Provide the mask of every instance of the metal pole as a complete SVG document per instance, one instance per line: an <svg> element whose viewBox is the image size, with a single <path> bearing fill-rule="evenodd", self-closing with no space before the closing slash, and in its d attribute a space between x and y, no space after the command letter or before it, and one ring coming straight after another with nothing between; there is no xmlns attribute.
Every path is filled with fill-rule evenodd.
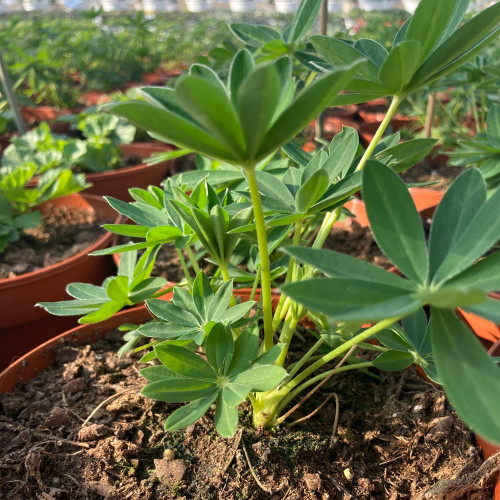
<svg viewBox="0 0 500 500"><path fill-rule="evenodd" d="M6 94L7 99L9 103L10 108L12 111L15 123L18 130L21 135L26 133L25 125L19 110L10 79L7 72L1 53L0 54L0 81L1 81Z"/></svg>

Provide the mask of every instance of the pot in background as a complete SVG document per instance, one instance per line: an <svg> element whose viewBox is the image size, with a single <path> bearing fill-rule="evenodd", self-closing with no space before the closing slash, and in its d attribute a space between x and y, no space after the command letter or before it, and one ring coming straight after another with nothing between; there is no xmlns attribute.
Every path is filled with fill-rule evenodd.
<svg viewBox="0 0 500 500"><path fill-rule="evenodd" d="M111 196L126 201L132 200L128 192L129 188L136 187L145 189L150 185L159 185L169 174L173 172L175 162L173 160L150 166L143 162L136 165L102 172L97 172L86 174L86 180L94 185L85 190L86 193L103 196ZM146 142L142 143L125 144L120 146L123 152L125 158L137 158L141 160L148 158L155 153L167 152L172 150L173 146L161 143L153 143Z"/></svg>
<svg viewBox="0 0 500 500"><path fill-rule="evenodd" d="M65 291L66 285L73 282L89 282L100 285L106 277L113 273L114 267L112 260L107 256L92 257L87 254L110 245L112 235L108 233L100 237L92 244L74 256L45 268L10 278L0 280L0 302L2 306L0 329L0 369L9 364L13 357L22 355L31 349L55 335L77 325L77 320L73 317L59 317L51 315L41 308L34 307L37 302L66 300L68 297ZM73 194L47 202L39 208L43 211L46 206L70 206L91 213L98 213L102 219L106 218L119 224L123 219L101 198L89 195Z"/></svg>

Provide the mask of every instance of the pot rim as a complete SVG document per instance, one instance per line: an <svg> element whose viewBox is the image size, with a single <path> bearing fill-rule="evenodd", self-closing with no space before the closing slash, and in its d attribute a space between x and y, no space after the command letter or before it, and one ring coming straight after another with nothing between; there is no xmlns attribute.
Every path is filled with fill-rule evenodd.
<svg viewBox="0 0 500 500"><path fill-rule="evenodd" d="M81 259L85 257L90 253L101 248L105 247L112 241L112 234L107 232L95 241L84 249L71 257L50 266L17 276L10 278L0 279L0 290L3 290L15 287L19 285L37 281L44 279L50 274L63 272L66 268L75 266L80 264ZM92 205L107 207L106 201L101 197L96 195L75 193L70 195L64 196L45 203L49 204L57 200L63 201L67 199L76 199L80 198L91 202ZM123 221L124 217L118 213L113 223L117 224Z"/></svg>

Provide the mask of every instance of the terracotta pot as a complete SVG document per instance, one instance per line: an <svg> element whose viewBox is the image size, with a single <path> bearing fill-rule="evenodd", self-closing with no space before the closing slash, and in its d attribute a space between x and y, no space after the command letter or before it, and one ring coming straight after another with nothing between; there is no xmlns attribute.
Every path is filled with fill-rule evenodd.
<svg viewBox="0 0 500 500"><path fill-rule="evenodd" d="M112 196L122 200L129 201L132 199L128 193L128 189L133 187L146 188L150 185L158 185L168 176L169 172L173 173L174 165L175 161L168 161L151 166L143 163L133 166L103 172L89 173L86 177L87 181L92 183L93 186L84 191L87 193L104 196ZM172 150L173 146L166 144L145 142L141 143L126 144L121 146L125 158L136 158L144 159L150 157L153 153L164 152Z"/></svg>
<svg viewBox="0 0 500 500"><path fill-rule="evenodd" d="M94 106L110 101L110 93L100 90L91 90L81 94L79 101L86 106Z"/></svg>
<svg viewBox="0 0 500 500"><path fill-rule="evenodd" d="M3 152L10 144L12 137L19 135L18 133L14 132L10 133L7 133L0 135L0 154L4 153Z"/></svg>
<svg viewBox="0 0 500 500"><path fill-rule="evenodd" d="M23 106L21 109L21 114L23 119L28 125L32 125L40 123L44 121L49 121L54 120L66 114L70 114L68 110L59 110L51 106L41 106L33 107Z"/></svg>
<svg viewBox="0 0 500 500"><path fill-rule="evenodd" d="M432 217L437 207L443 198L445 191L441 191L427 188L411 187L409 190L416 207L422 218L427 218Z"/></svg>
<svg viewBox="0 0 500 500"><path fill-rule="evenodd" d="M150 73L146 73L142 75L142 81L149 85L164 85L169 79L177 77L184 71L180 68L175 68L167 70L159 68Z"/></svg>
<svg viewBox="0 0 500 500"><path fill-rule="evenodd" d="M357 105L345 105L347 106L331 107L326 109L323 115L324 123L323 127L324 133L324 138L328 140L332 139L334 135L341 132L343 126L348 126L357 129L358 125L356 119Z"/></svg>
<svg viewBox="0 0 500 500"><path fill-rule="evenodd" d="M359 126L358 131L363 144L367 147L372 140L382 121L381 117L386 116L383 113L372 121L366 121ZM396 115L390 122L389 126L393 133L405 128L409 128L417 123L415 119L401 115ZM360 115L363 111L359 111Z"/></svg>
<svg viewBox="0 0 500 500"><path fill-rule="evenodd" d="M466 312L460 309L459 312L463 320L482 340L486 341L487 345L493 343L498 343L500 340L500 325L469 312ZM499 307L500 309L500 293L496 292L492 292L488 295L494 299L498 300Z"/></svg>
<svg viewBox="0 0 500 500"><path fill-rule="evenodd" d="M302 147L303 150L309 153L311 153L315 151L322 146L314 140L307 140Z"/></svg>
<svg viewBox="0 0 500 500"><path fill-rule="evenodd" d="M104 248L110 244L113 235L108 233L102 236L89 247L70 258L46 268L7 279L0 279L0 302L2 306L0 325L0 368L9 364L13 357L21 355L47 339L77 324L75 317L59 317L50 315L43 309L33 307L37 302L66 300L68 297L65 291L66 285L72 282L90 282L98 285L108 276L113 273L114 266L110 257L90 257L87 253ZM124 220L102 199L94 196L74 194L51 201L39 208L43 211L47 205L57 206L68 205L92 213L97 213L118 223Z"/></svg>

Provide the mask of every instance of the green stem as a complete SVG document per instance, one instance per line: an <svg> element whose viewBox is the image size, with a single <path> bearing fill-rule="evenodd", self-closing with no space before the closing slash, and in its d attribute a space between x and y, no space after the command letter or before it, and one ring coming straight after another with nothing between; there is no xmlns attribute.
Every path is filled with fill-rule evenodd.
<svg viewBox="0 0 500 500"><path fill-rule="evenodd" d="M333 226L338 219L341 213L341 207L338 207L332 212L325 214L325 217L318 233L312 245L312 248L322 248L326 240L330 233Z"/></svg>
<svg viewBox="0 0 500 500"><path fill-rule="evenodd" d="M476 103L475 92L475 87L471 86L470 90L472 103L472 110L475 123L475 125L476 133L480 133L481 129L481 125L479 116Z"/></svg>
<svg viewBox="0 0 500 500"><path fill-rule="evenodd" d="M277 408L276 414L279 414L288 404L291 401L301 392L312 385L328 376L336 368L334 368L310 379L289 393L280 403ZM373 362L362 362L343 366L337 369L335 373L339 373L351 370L364 368L368 368L373 366ZM279 418L276 423L281 423Z"/></svg>
<svg viewBox="0 0 500 500"><path fill-rule="evenodd" d="M375 149L387 128L398 107L402 101L402 96L394 95L390 106L388 110L386 115L381 123L369 145L362 157L357 167L357 171L361 171L364 167L366 163L373 153Z"/></svg>
<svg viewBox="0 0 500 500"><path fill-rule="evenodd" d="M201 271L194 254L190 246L188 244L185 248L186 253L195 273L197 274Z"/></svg>
<svg viewBox="0 0 500 500"><path fill-rule="evenodd" d="M301 359L294 364L293 369L292 368L287 376L287 380L291 380L304 364L305 364L309 361L316 350L324 343L324 339L320 338L307 352Z"/></svg>
<svg viewBox="0 0 500 500"><path fill-rule="evenodd" d="M219 266L220 269L222 274L223 280L225 282L227 282L231 280L230 276L228 271L227 264L224 263ZM231 297L230 304L231 307L235 305L234 292Z"/></svg>
<svg viewBox="0 0 500 500"><path fill-rule="evenodd" d="M192 280L189 274L189 270L188 270L186 262L181 250L177 248L177 253L179 257L182 268L186 278L189 284L190 283L191 285Z"/></svg>
<svg viewBox="0 0 500 500"><path fill-rule="evenodd" d="M485 91L481 89L480 93L481 99L481 130L485 130L486 126L486 98Z"/></svg>
<svg viewBox="0 0 500 500"><path fill-rule="evenodd" d="M282 294L280 297L273 319L273 332L277 330L282 318L281 314L285 301L286 297ZM302 226L302 220L296 221L295 226L293 241L292 245L295 247L299 245ZM292 257L290 257L289 264L287 272L285 279L285 283L288 283L292 280L295 266L295 259Z"/></svg>
<svg viewBox="0 0 500 500"><path fill-rule="evenodd" d="M261 294L263 306L264 326L264 352L273 347L273 335L272 320L273 322L271 288L270 265L267 241L267 236L263 212L255 171L253 167L249 167L245 169L245 174L249 185L255 220L260 260L261 278Z"/></svg>
<svg viewBox="0 0 500 500"><path fill-rule="evenodd" d="M302 372L280 389L280 392L283 391L289 392L307 378L312 373L343 353L348 351L353 346L368 339L377 333L387 328L400 319L400 317L396 317L383 320L339 346L325 355Z"/></svg>
<svg viewBox="0 0 500 500"><path fill-rule="evenodd" d="M286 318L283 327L279 340L280 340L280 343L285 343L284 347L275 362L279 366L283 366L286 359L286 356L297 325L298 321L294 313L295 306L292 305Z"/></svg>

